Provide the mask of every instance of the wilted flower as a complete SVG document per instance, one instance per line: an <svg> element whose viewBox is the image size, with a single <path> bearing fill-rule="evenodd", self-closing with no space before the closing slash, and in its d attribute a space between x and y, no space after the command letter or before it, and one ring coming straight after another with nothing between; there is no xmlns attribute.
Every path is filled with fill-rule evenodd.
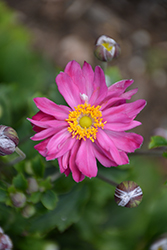
<svg viewBox="0 0 167 250"><path fill-rule="evenodd" d="M36 145L35 149L48 160L53 160L57 158L59 163L61 173L65 173L67 177L71 171L73 178L76 182L82 181L85 176L94 177L97 175L97 167L96 158L100 163L106 167L116 166L129 163L127 153L133 152L140 147L143 141L143 137L131 132L127 133L123 131L134 128L142 123L134 120L137 114L142 110L146 103L145 100L138 100L132 103L126 103L137 91L137 89L131 90L125 93L126 88L132 84L134 80L123 80L114 84L108 88L106 85L104 73L98 65L94 72L89 64L85 62L82 69L76 61L72 61L67 64L64 72L61 72L56 78L59 91L63 96L70 107L62 105L58 105L44 97L34 98L35 103L40 110L32 119L29 119L33 125L33 129L36 133L31 139L35 141L44 140Z"/></svg>
<svg viewBox="0 0 167 250"><path fill-rule="evenodd" d="M12 242L8 235L4 234L3 230L0 226L0 250L10 250L14 247L13 246Z"/></svg>
<svg viewBox="0 0 167 250"><path fill-rule="evenodd" d="M13 128L7 126L1 125L0 126L0 155L2 156L12 154L15 150L15 149L17 146L19 142L19 140L18 136L16 132Z"/></svg>
<svg viewBox="0 0 167 250"><path fill-rule="evenodd" d="M165 234L163 235L150 246L150 250L167 250L167 234Z"/></svg>
<svg viewBox="0 0 167 250"><path fill-rule="evenodd" d="M132 208L133 207L137 207L140 203L142 199L143 195L142 191L139 185L132 181L125 181L121 183L116 187L116 188L114 197L117 204L120 206Z"/></svg>
<svg viewBox="0 0 167 250"><path fill-rule="evenodd" d="M120 54L121 49L118 43L116 43L116 41L109 37L107 36L103 35L99 37L96 42L94 51L95 55L100 61L104 61L108 62L112 60L113 58L117 58Z"/></svg>

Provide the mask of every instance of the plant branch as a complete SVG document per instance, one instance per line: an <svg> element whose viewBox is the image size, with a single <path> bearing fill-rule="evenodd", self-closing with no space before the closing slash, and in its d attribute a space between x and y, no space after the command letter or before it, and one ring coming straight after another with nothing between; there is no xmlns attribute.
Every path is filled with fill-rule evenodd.
<svg viewBox="0 0 167 250"><path fill-rule="evenodd" d="M98 174L97 177L102 180L110 184L111 185L116 187L116 186L119 184L111 180L106 177L102 176L104 175Z"/></svg>

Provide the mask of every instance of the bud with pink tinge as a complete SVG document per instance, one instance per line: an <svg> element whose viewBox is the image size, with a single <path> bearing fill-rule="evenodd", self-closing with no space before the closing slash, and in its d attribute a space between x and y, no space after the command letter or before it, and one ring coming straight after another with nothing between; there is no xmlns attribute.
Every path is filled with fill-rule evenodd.
<svg viewBox="0 0 167 250"><path fill-rule="evenodd" d="M13 153L19 142L19 139L16 131L12 128L4 125L0 125L0 156L8 155Z"/></svg>
<svg viewBox="0 0 167 250"><path fill-rule="evenodd" d="M120 55L120 51L121 51L120 47L118 43L116 43L116 41L109 37L104 35L103 35L99 37L96 42L94 52L95 56L101 61L109 62L110 61L114 58L116 58Z"/></svg>
<svg viewBox="0 0 167 250"><path fill-rule="evenodd" d="M4 234L4 233L1 227L0 228L0 250L10 250L14 247L13 246L11 239L7 236L9 235Z"/></svg>
<svg viewBox="0 0 167 250"><path fill-rule="evenodd" d="M137 207L140 203L142 200L143 194L141 189L139 185L132 181L125 181L121 183L116 187L116 188L114 197L117 204L120 206L132 208L133 207Z"/></svg>

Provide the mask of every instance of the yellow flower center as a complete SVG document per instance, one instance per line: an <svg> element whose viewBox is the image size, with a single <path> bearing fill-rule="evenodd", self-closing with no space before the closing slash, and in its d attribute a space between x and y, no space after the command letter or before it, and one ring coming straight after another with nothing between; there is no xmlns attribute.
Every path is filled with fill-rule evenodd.
<svg viewBox="0 0 167 250"><path fill-rule="evenodd" d="M84 116L80 118L79 123L82 128L86 128L84 127L89 128L92 124L92 119L88 116Z"/></svg>
<svg viewBox="0 0 167 250"><path fill-rule="evenodd" d="M102 45L110 52L112 50L113 46L106 42L102 43Z"/></svg>
<svg viewBox="0 0 167 250"><path fill-rule="evenodd" d="M76 139L82 139L86 140L86 138L89 138L93 143L96 138L96 135L99 127L103 129L104 125L107 122L102 122L103 118L102 117L102 113L100 110L101 107L99 106L92 106L86 102L85 103L85 104L78 105L75 109L74 111L70 111L68 119L65 120L69 123L68 130L71 133L73 138L76 136Z"/></svg>

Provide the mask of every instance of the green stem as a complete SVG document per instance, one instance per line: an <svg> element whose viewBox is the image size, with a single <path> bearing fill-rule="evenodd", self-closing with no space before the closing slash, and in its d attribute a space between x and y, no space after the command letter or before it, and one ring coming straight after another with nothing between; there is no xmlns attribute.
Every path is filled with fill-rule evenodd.
<svg viewBox="0 0 167 250"><path fill-rule="evenodd" d="M20 156L8 163L8 165L14 165L19 162L25 159L26 157L26 156L22 150L17 147L15 148L15 152Z"/></svg>
<svg viewBox="0 0 167 250"><path fill-rule="evenodd" d="M162 155L164 151L156 150L150 150L142 151L144 150L140 150L135 152L129 155L131 156L142 155L151 156L155 156L162 157Z"/></svg>
<svg viewBox="0 0 167 250"><path fill-rule="evenodd" d="M105 177L100 174L98 174L97 177L102 180L110 184L111 185L116 187L116 186L119 184L111 180L106 177Z"/></svg>

